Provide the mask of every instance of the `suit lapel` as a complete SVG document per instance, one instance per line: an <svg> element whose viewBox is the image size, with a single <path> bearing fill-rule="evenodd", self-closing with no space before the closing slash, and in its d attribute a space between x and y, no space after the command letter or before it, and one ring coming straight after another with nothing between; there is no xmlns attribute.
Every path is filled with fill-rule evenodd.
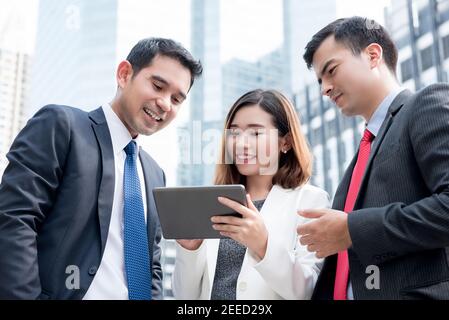
<svg viewBox="0 0 449 320"><path fill-rule="evenodd" d="M405 90L400 93L393 101L389 109L386 117L382 124L378 134L374 140L372 144L370 155L360 186L357 198L355 203L354 208L357 208L357 205L360 200L360 196L363 192L363 190L368 182L370 173L372 166L373 161L386 135L394 120L394 117L396 114L402 107L411 94L411 91Z"/></svg>
<svg viewBox="0 0 449 320"><path fill-rule="evenodd" d="M115 178L115 168L112 142L109 130L103 111L102 111L101 107L89 113L89 116L92 121L92 126L101 151L102 166L98 199L98 211L100 228L101 242L101 251L103 254L107 238L112 209L113 199L114 190Z"/></svg>
<svg viewBox="0 0 449 320"><path fill-rule="evenodd" d="M409 90L404 90L394 99L389 109L386 117L382 125L376 138L373 142L370 155L360 187L359 194L360 196L362 189L367 182L371 168L373 160L385 136L393 121L393 118L400 109L411 94ZM343 210L353 170L355 166L359 149L357 149L356 153L345 173L336 191L332 207L339 210ZM358 196L354 207L356 207L359 198Z"/></svg>
<svg viewBox="0 0 449 320"><path fill-rule="evenodd" d="M155 187L153 180L151 179L152 175L151 167L148 164L148 163L142 154L140 147L139 152L139 156L142 166L144 177L146 190L147 212L147 228L149 245L150 255L150 259L152 259L153 253L153 244L155 235L156 227L156 221L157 221L155 205L153 196L152 191Z"/></svg>

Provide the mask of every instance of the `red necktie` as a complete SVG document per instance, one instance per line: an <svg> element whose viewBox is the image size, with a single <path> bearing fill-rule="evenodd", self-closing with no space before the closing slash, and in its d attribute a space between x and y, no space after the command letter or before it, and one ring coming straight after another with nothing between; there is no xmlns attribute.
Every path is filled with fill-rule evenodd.
<svg viewBox="0 0 449 320"><path fill-rule="evenodd" d="M347 214L353 210L357 197L362 179L369 157L371 147L371 143L375 136L367 129L365 129L364 134L361 141L357 159L352 175L344 207L344 210ZM334 300L347 300L347 289L349 273L349 263L347 250L338 253L335 283L334 290Z"/></svg>

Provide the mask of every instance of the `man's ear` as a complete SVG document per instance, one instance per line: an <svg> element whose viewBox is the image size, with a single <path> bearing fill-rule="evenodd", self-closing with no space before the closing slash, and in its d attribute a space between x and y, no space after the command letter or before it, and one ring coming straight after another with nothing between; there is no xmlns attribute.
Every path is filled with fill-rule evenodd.
<svg viewBox="0 0 449 320"><path fill-rule="evenodd" d="M366 47L364 51L366 51L365 52L369 58L369 60L371 68L374 68L379 66L381 61L383 57L383 50L382 46L376 43L372 43Z"/></svg>
<svg viewBox="0 0 449 320"><path fill-rule="evenodd" d="M133 71L132 66L127 60L123 60L118 66L116 76L117 84L119 88L123 89L131 78L133 74Z"/></svg>

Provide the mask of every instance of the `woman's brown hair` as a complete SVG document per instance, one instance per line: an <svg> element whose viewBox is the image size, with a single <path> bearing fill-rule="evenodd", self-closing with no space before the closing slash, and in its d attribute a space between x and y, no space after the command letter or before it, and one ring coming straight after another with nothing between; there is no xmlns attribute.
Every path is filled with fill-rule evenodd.
<svg viewBox="0 0 449 320"><path fill-rule="evenodd" d="M275 90L266 90L256 89L245 94L237 100L231 108L227 115L221 144L220 157L215 173L215 184L219 185L230 184L245 184L245 177L239 173L235 164L226 164L226 132L229 128L237 111L244 107L258 105L266 112L272 115L274 125L278 129L280 137L290 134L291 149L285 154L280 152L279 168L272 180L273 185L277 184L286 189L295 188L305 184L310 178L312 170L312 156L308 144L304 135L301 130L301 126L298 116L289 100L281 93Z"/></svg>

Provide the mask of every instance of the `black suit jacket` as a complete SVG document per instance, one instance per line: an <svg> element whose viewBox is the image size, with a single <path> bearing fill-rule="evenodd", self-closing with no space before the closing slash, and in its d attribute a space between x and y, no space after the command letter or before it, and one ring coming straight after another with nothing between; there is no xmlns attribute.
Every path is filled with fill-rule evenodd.
<svg viewBox="0 0 449 320"><path fill-rule="evenodd" d="M113 202L115 173L112 141L105 117L101 108L88 113L66 106L49 105L38 111L16 138L7 156L9 164L4 173L0 187L0 299L82 299L90 285L100 264L107 239ZM153 299L162 299L162 272L160 262L160 247L161 231L152 193L152 188L166 185L163 171L148 154L141 150L139 154L145 178L148 214L147 219L152 275L152 287ZM68 289L66 282L69 276L74 274L71 265L79 268L80 289Z"/></svg>
<svg viewBox="0 0 449 320"><path fill-rule="evenodd" d="M355 299L449 299L449 269L448 265L449 227L449 84L434 84L414 94L407 91L401 92L392 103L380 130L372 145L370 156L353 212L348 215L348 226L353 245L348 251L350 267L350 279ZM326 258L313 295L312 299L332 299L334 285L337 255ZM334 209L343 210L352 172L356 161L355 156L337 190L333 205ZM371 265L377 266L379 270L379 289L370 289L366 284L369 276L373 274L367 267Z"/></svg>

